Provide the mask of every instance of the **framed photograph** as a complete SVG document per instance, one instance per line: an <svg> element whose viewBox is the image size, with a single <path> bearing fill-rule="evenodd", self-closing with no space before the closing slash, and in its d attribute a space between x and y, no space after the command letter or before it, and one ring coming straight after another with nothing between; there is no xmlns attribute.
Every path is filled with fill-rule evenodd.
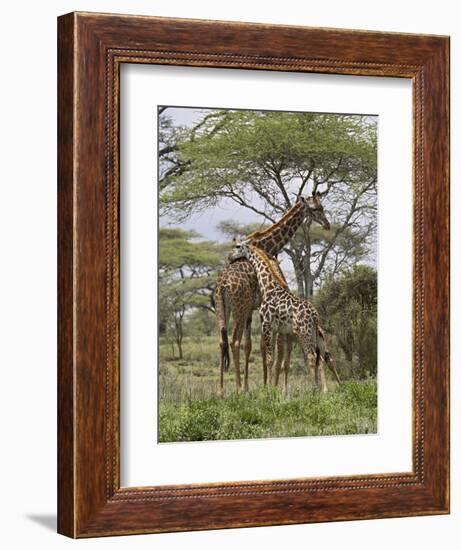
<svg viewBox="0 0 461 550"><path fill-rule="evenodd" d="M75 538L449 513L449 37L73 12L58 19L58 296L58 532Z"/></svg>

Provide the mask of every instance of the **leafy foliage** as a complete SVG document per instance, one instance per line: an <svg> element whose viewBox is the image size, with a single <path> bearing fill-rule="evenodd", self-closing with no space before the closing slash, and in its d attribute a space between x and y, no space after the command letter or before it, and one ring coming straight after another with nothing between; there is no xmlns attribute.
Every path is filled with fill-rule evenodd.
<svg viewBox="0 0 461 550"><path fill-rule="evenodd" d="M354 374L360 377L372 376L376 375L377 363L377 349L376 345L377 331L377 276L376 271L369 267L359 265L343 273L341 277L329 279L315 297L315 301L326 329L330 334L334 335L349 364L349 368L354 370L353 361L357 362Z"/></svg>
<svg viewBox="0 0 461 550"><path fill-rule="evenodd" d="M299 197L315 189L323 193L323 201L334 227L328 234L313 234L314 228L300 228L297 237L285 251L289 256L294 268L299 293L307 297L312 296L314 287L326 273L335 273L344 267L352 265L369 254L376 236L376 121L372 117L349 115L225 110L208 112L193 128L183 129L175 135L174 157L176 164L183 168L171 171L161 162L160 178L161 190L161 212L180 222L199 212L215 206L223 199L230 200L259 217L261 224L273 223L290 208Z"/></svg>
<svg viewBox="0 0 461 550"><path fill-rule="evenodd" d="M201 241L197 233L176 228L159 228L159 317L160 333L173 334L181 358L183 354L182 343L184 332L184 319L191 308L202 308L214 311L213 292L217 270L222 264L219 244L208 241Z"/></svg>

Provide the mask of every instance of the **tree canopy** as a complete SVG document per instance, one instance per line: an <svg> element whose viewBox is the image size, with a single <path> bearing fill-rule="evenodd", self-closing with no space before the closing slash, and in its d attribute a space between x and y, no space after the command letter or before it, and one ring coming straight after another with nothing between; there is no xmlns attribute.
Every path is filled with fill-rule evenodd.
<svg viewBox="0 0 461 550"><path fill-rule="evenodd" d="M333 225L328 233L317 227L302 227L285 251L291 260L296 277L299 294L309 297L321 279L372 255L376 235L377 127L376 118L358 115L226 110L207 111L192 128L174 126L167 110L160 114L160 203L161 213L178 222L185 221L192 215L218 205L221 200L229 199L259 219L261 224L271 224L281 217L299 197L315 190L322 194L322 202Z"/></svg>

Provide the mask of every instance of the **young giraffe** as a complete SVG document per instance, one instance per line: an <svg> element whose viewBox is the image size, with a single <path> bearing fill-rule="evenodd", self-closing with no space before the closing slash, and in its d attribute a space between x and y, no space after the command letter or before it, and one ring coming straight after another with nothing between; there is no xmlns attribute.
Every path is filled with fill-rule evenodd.
<svg viewBox="0 0 461 550"><path fill-rule="evenodd" d="M315 369L314 364L310 363L310 369L312 376L315 380L316 384L324 389L326 388L326 382L324 376L324 371L319 362L324 361L332 372L339 385L341 382L339 376L333 363L332 354L328 351L324 332L322 328L318 325L318 345L316 355L316 362L319 363L319 368ZM284 381L284 390L287 391L288 387L288 376L292 347L292 335L280 333L278 333L276 342L277 348L277 353L275 371L275 379L274 383L276 387L279 381L280 373L283 370L285 374ZM283 273L277 261L268 257L267 259L275 271L280 284L289 290L287 282ZM265 381L267 374L267 364L266 353L264 345L264 338L261 341L261 349ZM238 250L240 248L237 243L229 256L233 258L238 258L242 257L242 252ZM268 374L271 375L271 367Z"/></svg>
<svg viewBox="0 0 461 550"><path fill-rule="evenodd" d="M244 371L244 389L248 390L248 364L252 346L251 337L252 312L259 307L260 297L256 275L252 265L246 258L239 258L227 265L218 278L215 294L216 316L220 339L221 357L220 382L220 394L223 395L224 372L228 370L230 361L228 335L227 326L232 315L234 325L231 342L232 352L235 370L235 379L237 392L241 388L240 365L240 344L244 333L244 350L245 354ZM330 225L324 212L319 193L315 193L310 197L301 197L289 211L277 222L264 231L253 232L246 238L253 244L267 253L269 257L275 258L280 251L289 241L303 222L309 225L313 220L329 231ZM267 368L263 360L264 374L264 383L267 384Z"/></svg>
<svg viewBox="0 0 461 550"><path fill-rule="evenodd" d="M279 336L278 342L282 341L282 351L278 350L278 355L276 365L276 380L279 375L281 367L281 360L284 354L283 349L288 343L291 349L292 336L297 336L305 356L315 370L315 382L322 391L326 392L326 385L324 377L320 377L320 362L322 358L333 371L338 381L339 378L332 364L331 355L327 352L324 335L319 325L318 313L310 302L291 293L287 287L285 281L273 267L272 263L264 251L251 244L243 242L236 245L237 253L242 254L249 260L255 270L262 299L260 309L262 329L262 335L268 366L272 367L274 351L274 341L273 332ZM284 366L286 381L288 376L288 367L289 353L286 353Z"/></svg>

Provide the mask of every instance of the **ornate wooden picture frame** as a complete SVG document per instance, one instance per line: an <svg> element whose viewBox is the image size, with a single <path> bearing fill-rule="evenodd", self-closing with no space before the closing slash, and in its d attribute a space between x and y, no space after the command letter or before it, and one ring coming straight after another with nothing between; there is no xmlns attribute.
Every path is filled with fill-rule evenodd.
<svg viewBox="0 0 461 550"><path fill-rule="evenodd" d="M438 36L402 34L84 13L72 13L58 18L58 145L58 263L59 267L58 394L58 532L71 537L94 537L99 536L437 514L449 513L449 38ZM249 69L355 75L406 77L413 82L413 178L414 184L413 339L413 471L378 475L146 487L120 487L119 348L119 84L121 63L133 63Z"/></svg>

